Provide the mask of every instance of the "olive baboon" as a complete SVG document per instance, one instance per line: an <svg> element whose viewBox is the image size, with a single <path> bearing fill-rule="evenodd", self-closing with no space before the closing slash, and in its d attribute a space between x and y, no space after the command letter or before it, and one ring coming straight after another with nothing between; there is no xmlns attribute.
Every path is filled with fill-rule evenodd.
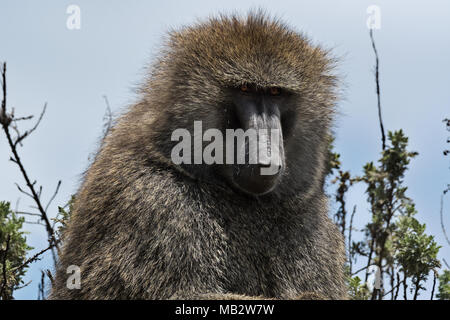
<svg viewBox="0 0 450 320"><path fill-rule="evenodd" d="M335 106L337 81L332 71L334 62L326 50L314 45L303 35L292 31L280 22L261 13L251 13L247 17L221 16L171 33L164 50L141 89L140 100L119 118L104 141L77 194L71 219L64 237L64 244L51 295L55 299L149 299L262 297L267 298L294 299L308 292L332 299L346 298L343 267L345 259L343 238L328 216L327 200L323 190L326 162L328 137ZM174 164L170 154L177 141L170 140L175 129L184 128L192 132L195 121L202 121L203 129L280 129L283 133L279 150L273 150L280 170L275 175L263 176L256 170L268 164L263 161L253 164ZM66 289L66 267L77 264L81 270L81 289Z"/></svg>

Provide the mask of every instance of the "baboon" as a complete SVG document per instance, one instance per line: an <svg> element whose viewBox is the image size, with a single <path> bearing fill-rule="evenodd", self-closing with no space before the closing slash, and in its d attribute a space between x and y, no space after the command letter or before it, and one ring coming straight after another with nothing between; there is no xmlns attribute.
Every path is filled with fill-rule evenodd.
<svg viewBox="0 0 450 320"><path fill-rule="evenodd" d="M104 140L77 193L72 215L63 239L63 245L50 297L56 299L248 299L256 298L279 299L296 299L302 296L342 299L346 297L344 270L345 254L343 238L329 217L327 199L323 189L327 160L327 148L339 89L337 77L334 71L335 60L328 51L313 43L304 35L290 29L279 20L259 11L244 15L222 15L170 32L161 54L155 61L139 91L139 100L119 117ZM216 128L223 132L227 129L280 129L282 138L279 148L271 150L279 170L276 174L264 176L257 169L267 167L264 159L255 163L236 164L174 163L170 155L177 141L172 141L172 134L178 127L193 132L195 121L201 121L203 129ZM66 282L69 275L66 271L69 265L79 266L81 271L81 289L67 289Z"/></svg>

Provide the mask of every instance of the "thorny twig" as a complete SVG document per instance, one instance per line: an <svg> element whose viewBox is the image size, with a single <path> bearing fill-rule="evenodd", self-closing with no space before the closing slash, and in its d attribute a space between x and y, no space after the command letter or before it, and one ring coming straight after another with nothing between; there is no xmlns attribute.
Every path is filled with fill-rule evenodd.
<svg viewBox="0 0 450 320"><path fill-rule="evenodd" d="M48 236L48 239L50 247L58 249L58 242L56 239L54 230L48 217L46 209L56 195L54 194L45 209L40 199L42 191L42 187L39 188L39 193L35 188L36 180L32 183L18 153L17 148L18 145L37 128L41 121L45 112L47 104L45 104L38 120L32 128L21 135L19 133L14 139L11 135L10 131L11 123L20 120L24 120L31 119L31 116L18 118L14 118L14 112L8 114L6 110L7 97L6 76L6 63L3 63L3 67L1 68L2 88L3 94L0 113L0 123L4 132L5 132L9 146L13 155L10 159L17 164L24 178L29 191L29 192L24 191L18 184L16 184L20 192L25 194L33 199L39 212L41 220L44 222ZM54 262L56 265L56 254L52 248L52 253ZM56 191L57 193L60 183L59 181ZM16 127L15 132L19 132Z"/></svg>
<svg viewBox="0 0 450 320"><path fill-rule="evenodd" d="M55 245L56 244L53 244L48 247L42 250L37 253L20 265L15 267L10 270L13 272L17 271L15 270L20 270L26 267L31 263L35 261L40 260L42 255L43 254L47 251L52 249Z"/></svg>

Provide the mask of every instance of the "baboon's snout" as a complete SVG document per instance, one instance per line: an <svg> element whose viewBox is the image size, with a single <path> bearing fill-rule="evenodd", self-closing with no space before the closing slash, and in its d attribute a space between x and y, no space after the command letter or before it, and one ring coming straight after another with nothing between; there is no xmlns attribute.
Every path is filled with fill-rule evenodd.
<svg viewBox="0 0 450 320"><path fill-rule="evenodd" d="M261 195L270 192L278 185L284 168L285 158L282 129L279 108L277 100L270 98L263 94L257 92L254 94L236 94L234 101L237 115L241 128L245 133L245 137L237 147L237 165L235 165L233 175L233 181L239 188L248 193L256 195Z"/></svg>

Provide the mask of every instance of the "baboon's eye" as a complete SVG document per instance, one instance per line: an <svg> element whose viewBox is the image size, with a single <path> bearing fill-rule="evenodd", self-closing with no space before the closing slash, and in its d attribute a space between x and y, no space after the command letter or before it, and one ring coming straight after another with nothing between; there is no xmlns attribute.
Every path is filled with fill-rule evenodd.
<svg viewBox="0 0 450 320"><path fill-rule="evenodd" d="M275 96L277 96L281 94L281 89L277 87L271 87L269 90L270 95Z"/></svg>
<svg viewBox="0 0 450 320"><path fill-rule="evenodd" d="M250 87L246 84L244 84L240 86L240 91L242 92L249 93L251 91Z"/></svg>

